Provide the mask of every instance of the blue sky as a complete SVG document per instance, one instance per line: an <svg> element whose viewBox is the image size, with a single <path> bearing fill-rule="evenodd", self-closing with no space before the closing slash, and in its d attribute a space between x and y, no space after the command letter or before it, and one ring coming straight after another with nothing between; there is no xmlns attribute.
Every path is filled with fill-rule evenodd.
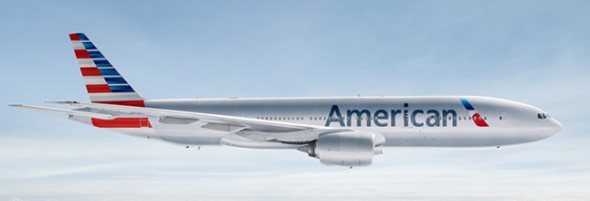
<svg viewBox="0 0 590 201"><path fill-rule="evenodd" d="M17 1L0 3L0 76L0 119L0 200L230 200L234 199L257 200L393 199L410 200L585 200L590 190L590 161L584 158L590 151L586 125L589 99L590 27L587 1L233 1L125 1ZM268 151L215 147L196 150L138 139L76 123L62 116L15 109L5 106L14 103L39 104L52 100L88 100L67 33L85 32L142 96L149 98L282 97L353 96L476 95L499 97L527 103L544 109L564 124L565 128L561 134L547 140L523 146L490 150L434 149L386 149L384 155L376 156L374 166L353 169L325 166L297 151Z"/></svg>

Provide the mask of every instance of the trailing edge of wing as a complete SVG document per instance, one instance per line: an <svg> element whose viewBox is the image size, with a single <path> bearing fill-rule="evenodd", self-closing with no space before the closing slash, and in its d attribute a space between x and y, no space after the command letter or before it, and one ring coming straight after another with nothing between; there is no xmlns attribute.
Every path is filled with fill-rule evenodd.
<svg viewBox="0 0 590 201"><path fill-rule="evenodd" d="M106 120L110 120L115 118L115 116L107 114L96 113L83 111L71 110L52 108L37 106L18 104L12 104L11 107L21 108L39 111L55 113L59 114L70 115L86 117L102 119Z"/></svg>

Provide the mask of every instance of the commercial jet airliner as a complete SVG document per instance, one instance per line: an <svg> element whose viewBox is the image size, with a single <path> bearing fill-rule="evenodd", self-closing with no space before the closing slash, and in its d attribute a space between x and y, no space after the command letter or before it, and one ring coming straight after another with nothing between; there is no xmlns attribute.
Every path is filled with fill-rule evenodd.
<svg viewBox="0 0 590 201"><path fill-rule="evenodd" d="M533 142L553 136L562 130L562 125L542 110L526 104L497 98L468 96L412 97L360 97L338 98L256 98L148 100L140 96L87 37L84 33L74 33L69 35L91 102L63 101L53 103L69 105L77 108L70 110L18 104L10 106L68 115L70 119L98 127L112 130L138 137L163 141L185 146L225 145L235 147L259 149L289 149L298 150L320 160L323 164L353 167L371 165L374 155L383 153L383 147L496 147Z"/></svg>

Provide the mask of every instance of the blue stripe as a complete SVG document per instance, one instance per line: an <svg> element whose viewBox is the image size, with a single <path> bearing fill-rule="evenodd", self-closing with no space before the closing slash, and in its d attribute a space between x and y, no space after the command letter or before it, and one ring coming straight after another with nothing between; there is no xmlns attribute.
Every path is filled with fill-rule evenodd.
<svg viewBox="0 0 590 201"><path fill-rule="evenodd" d="M89 54L91 58L106 58L98 51L88 51Z"/></svg>
<svg viewBox="0 0 590 201"><path fill-rule="evenodd" d="M101 74L101 75L105 76L114 75L121 75L113 68L103 69L99 68L99 70Z"/></svg>
<svg viewBox="0 0 590 201"><path fill-rule="evenodd" d="M474 107L469 103L467 99L463 98L460 99L462 103L467 110L474 110Z"/></svg>
<svg viewBox="0 0 590 201"><path fill-rule="evenodd" d="M121 86L109 86L112 92L134 92L134 90L128 85L125 85Z"/></svg>
<svg viewBox="0 0 590 201"><path fill-rule="evenodd" d="M127 84L127 82L121 77L105 77L106 82L109 84Z"/></svg>
<svg viewBox="0 0 590 201"><path fill-rule="evenodd" d="M80 40L89 40L85 34L81 33L77 33L78 36Z"/></svg>
<svg viewBox="0 0 590 201"><path fill-rule="evenodd" d="M98 49L90 42L82 42L83 46L84 44L85 49Z"/></svg>
<svg viewBox="0 0 590 201"><path fill-rule="evenodd" d="M107 61L109 60L93 60L97 67L112 67L112 65Z"/></svg>

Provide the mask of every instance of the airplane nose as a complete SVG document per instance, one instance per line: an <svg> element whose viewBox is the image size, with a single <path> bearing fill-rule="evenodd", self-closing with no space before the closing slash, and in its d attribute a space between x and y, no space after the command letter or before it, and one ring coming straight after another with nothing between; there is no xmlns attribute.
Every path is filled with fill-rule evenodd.
<svg viewBox="0 0 590 201"><path fill-rule="evenodd" d="M563 125L558 121L554 119L550 119L551 123L550 123L551 125L550 126L552 130L552 135L555 135L559 133L563 130Z"/></svg>

